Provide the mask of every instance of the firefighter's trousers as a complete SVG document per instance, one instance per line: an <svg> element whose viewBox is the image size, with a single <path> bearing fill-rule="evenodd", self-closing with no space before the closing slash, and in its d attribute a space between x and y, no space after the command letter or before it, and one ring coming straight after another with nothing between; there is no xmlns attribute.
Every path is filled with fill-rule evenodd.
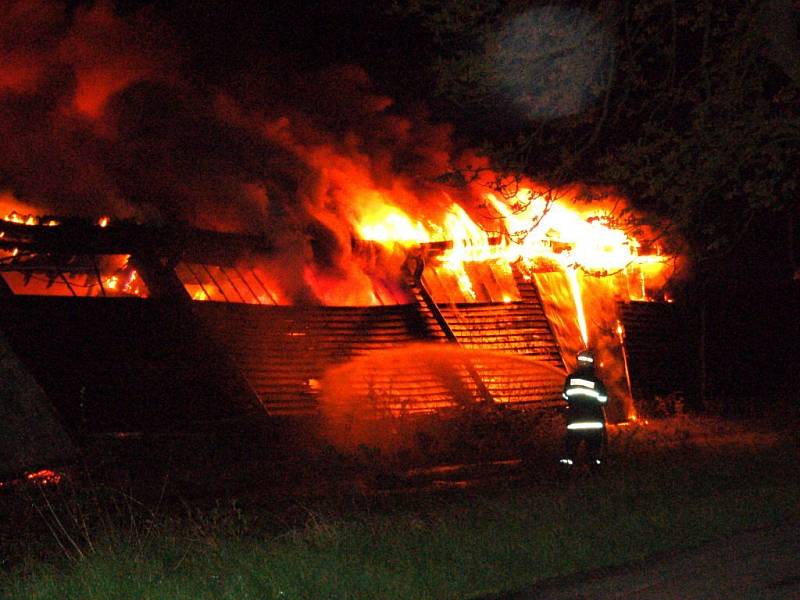
<svg viewBox="0 0 800 600"><path fill-rule="evenodd" d="M586 431L576 430L567 430L564 440L564 461L568 464L576 464L583 459L588 465L593 466L598 465L605 460L606 442L606 432L605 427L599 429ZM584 449L583 455L580 453L582 444Z"/></svg>

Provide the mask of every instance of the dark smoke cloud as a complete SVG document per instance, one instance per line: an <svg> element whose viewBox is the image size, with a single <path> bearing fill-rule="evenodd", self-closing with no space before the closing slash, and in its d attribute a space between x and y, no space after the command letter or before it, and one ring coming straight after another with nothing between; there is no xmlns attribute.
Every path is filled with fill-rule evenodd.
<svg viewBox="0 0 800 600"><path fill-rule="evenodd" d="M128 22L117 19L107 5L99 4L90 10L78 10L71 15L55 2L34 1L5 3L0 11L0 61L3 65L0 81L0 186L21 199L48 211L84 215L103 211L122 216L131 216L136 211L120 193L114 177L104 166L104 159L112 149L113 137L105 118L105 107L109 99L136 81L167 75L171 62L165 50L157 46L157 40L164 39L156 26L151 27L139 16Z"/></svg>
<svg viewBox="0 0 800 600"><path fill-rule="evenodd" d="M340 66L309 72L292 71L292 57L283 58L265 47L246 64L241 60L223 64L227 52L191 46L197 39L161 21L153 10L142 9L120 16L104 1L70 11L66 6L43 0L14 0L0 10L0 190L46 212L90 216L102 214L141 220L181 220L203 227L308 237L309 230L332 227L331 221L320 226L319 211L342 212L343 191L326 175L319 148L325 147L333 163L347 161L367 172L370 186L392 190L402 187L410 208L424 210L435 187L426 182L448 169L453 151L448 126L432 125L423 110L400 116L389 99L376 93L365 72L356 66ZM333 235L342 242L343 232Z"/></svg>
<svg viewBox="0 0 800 600"><path fill-rule="evenodd" d="M435 178L450 169L455 155L449 126L434 124L422 107L398 111L391 100L377 92L363 68L349 64L303 67L296 54L276 52L273 41L250 35L243 51L237 48L236 31L220 32L201 22L199 31L150 5L121 14L104 1L75 8L44 0L11 0L0 8L0 198L11 198L44 214L96 217L107 215L144 222L182 222L205 228L267 235L277 249L272 265L290 297L299 302L327 289L325 302L370 302L374 266L359 265L352 249L353 223L387 198L415 218L437 220L452 201ZM350 297L351 289L362 290L360 297Z"/></svg>

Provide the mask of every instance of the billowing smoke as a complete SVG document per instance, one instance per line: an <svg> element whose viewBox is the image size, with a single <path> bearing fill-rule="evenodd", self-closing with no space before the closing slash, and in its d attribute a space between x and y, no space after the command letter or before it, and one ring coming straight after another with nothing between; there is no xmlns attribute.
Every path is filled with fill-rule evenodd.
<svg viewBox="0 0 800 600"><path fill-rule="evenodd" d="M86 215L103 211L122 216L132 216L145 210L125 195L125 186L119 176L120 158L113 153L123 140L115 127L115 116L111 106L116 97L140 82L166 80L173 62L160 43L166 37L137 17L128 23L114 17L109 7L101 4L89 11L78 11L69 20L65 9L54 3L40 1L12 2L0 8L0 62L3 66L0 78L0 187L22 200L47 211Z"/></svg>
<svg viewBox="0 0 800 600"><path fill-rule="evenodd" d="M294 64L288 54L247 51L251 60L225 62L226 52L210 52L209 44L169 25L151 7L120 15L105 1L71 9L48 0L11 0L0 7L0 210L12 204L43 214L122 218L155 223L179 222L210 229L258 234L270 240L276 252L262 263L281 302L317 302L336 305L365 305L404 300L398 276L405 252L363 258L353 239L419 242L434 238L397 238L399 228L382 237L361 236L365 221L379 229L401 214L430 232L464 214L437 239L470 239L478 223L495 232L506 227L519 242L548 210L528 197L509 197L509 206L486 210L488 184L495 180L486 159L455 147L450 126L434 123L422 108L398 110L390 99L377 92L363 69L347 64L309 71ZM594 59L592 48L606 48L608 34L601 24L578 11L549 10L522 14L503 34L509 54L489 60L516 66L515 52L529 53L552 42L563 51L550 61L529 60L520 81L542 80L566 112L577 111L587 101L582 91L600 76L607 52ZM591 242L586 219L576 216L579 227L571 234L572 222L529 236L529 254L556 252L554 244ZM485 179L462 179L459 187L445 184L442 175L468 167L467 174L481 172ZM579 191L541 189L538 196L577 198ZM587 245L600 258L607 254L605 246ZM531 113L548 113L548 107L529 105ZM556 75L565 71L577 76L565 82ZM520 91L517 98L540 98ZM449 237L461 227L462 237ZM583 262L577 249L573 262Z"/></svg>
<svg viewBox="0 0 800 600"><path fill-rule="evenodd" d="M11 0L0 9L0 192L44 213L96 217L102 214L144 222L185 222L199 227L267 235L285 258L279 262L302 274L302 265L313 264L314 272L304 276L347 280L358 275L349 272L353 220L380 205L385 195L420 217L439 214L447 202L442 186L431 181L451 166L454 156L449 127L432 124L424 113L399 115L389 99L376 93L363 69L349 65L302 74L262 61L221 78L204 77L183 38L146 8L120 17L105 1L72 10L45 0Z"/></svg>

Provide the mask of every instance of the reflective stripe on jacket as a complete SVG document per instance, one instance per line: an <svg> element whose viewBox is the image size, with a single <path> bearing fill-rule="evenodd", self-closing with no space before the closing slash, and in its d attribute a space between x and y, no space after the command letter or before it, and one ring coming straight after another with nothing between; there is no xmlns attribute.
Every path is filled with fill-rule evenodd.
<svg viewBox="0 0 800 600"><path fill-rule="evenodd" d="M580 370L566 377L562 395L567 403L567 427L570 431L587 434L603 431L605 426L605 414L604 407L608 400L607 392L602 382L592 373Z"/></svg>

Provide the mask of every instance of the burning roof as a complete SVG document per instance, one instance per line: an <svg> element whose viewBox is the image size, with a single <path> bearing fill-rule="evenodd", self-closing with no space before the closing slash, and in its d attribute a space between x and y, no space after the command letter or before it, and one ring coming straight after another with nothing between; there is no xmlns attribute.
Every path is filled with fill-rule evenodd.
<svg viewBox="0 0 800 600"><path fill-rule="evenodd" d="M0 78L0 213L55 214L94 219L107 215L115 222L186 224L188 228L247 234L266 240L273 250L271 269L281 302L319 301L325 304L381 304L400 293L394 282L398 265L377 265L358 255L359 241L370 240L388 247L440 241L454 242L442 260L457 274L465 261L546 258L594 272L612 272L655 252L643 252L638 241L611 223L624 207L622 201L606 195L601 216L596 201L590 207L573 204L578 198L601 193L581 186L553 189L546 183L504 179L490 168L488 159L458 145L449 126L434 122L422 109L402 111L376 90L362 68L340 65L294 76L286 74L274 61L257 62L214 85L193 70L177 35L154 11L138 10L121 16L105 1L71 10L41 0L16 0L5 7L0 32L0 55L8 67ZM460 274L464 294L470 296L465 276Z"/></svg>
<svg viewBox="0 0 800 600"><path fill-rule="evenodd" d="M272 270L275 249L264 237L173 227L145 226L105 219L93 223L60 217L41 218L15 213L0 224L0 245L5 253L0 271L8 295L57 295L79 297L163 298L192 304L190 311L222 343L262 405L273 413L313 410L325 370L363 353L428 339L456 342L468 348L521 353L561 368L588 341L618 364L616 301L646 299L650 274L664 267L664 260L638 256L639 243L598 218L560 217L588 235L607 235L610 241L591 257L597 269L603 252L628 261L615 272L589 270L578 262L582 239L571 242L549 225L546 236L528 234L487 233L460 211L460 217L451 228L454 239L445 241L355 240L350 253L363 269L365 292L357 290L343 302L331 302L342 281L310 280L312 295L302 299L288 297L279 272ZM523 384L535 392L523 396L502 384L492 392L484 380L499 381L497 374L466 369L473 397L526 404L557 398L558 378L550 376L545 387L529 382ZM390 337L370 333L366 323L396 323ZM295 381L282 391L260 386L256 381ZM538 223L545 223L560 210L549 200ZM270 306L269 315L234 305ZM407 405L419 410L428 401L424 398ZM625 394L622 370L618 370L618 388ZM280 400L290 387L292 400ZM287 376L272 371L279 364ZM285 331L278 323L288 317ZM457 236L467 230L472 237ZM598 244L592 237L584 242Z"/></svg>

